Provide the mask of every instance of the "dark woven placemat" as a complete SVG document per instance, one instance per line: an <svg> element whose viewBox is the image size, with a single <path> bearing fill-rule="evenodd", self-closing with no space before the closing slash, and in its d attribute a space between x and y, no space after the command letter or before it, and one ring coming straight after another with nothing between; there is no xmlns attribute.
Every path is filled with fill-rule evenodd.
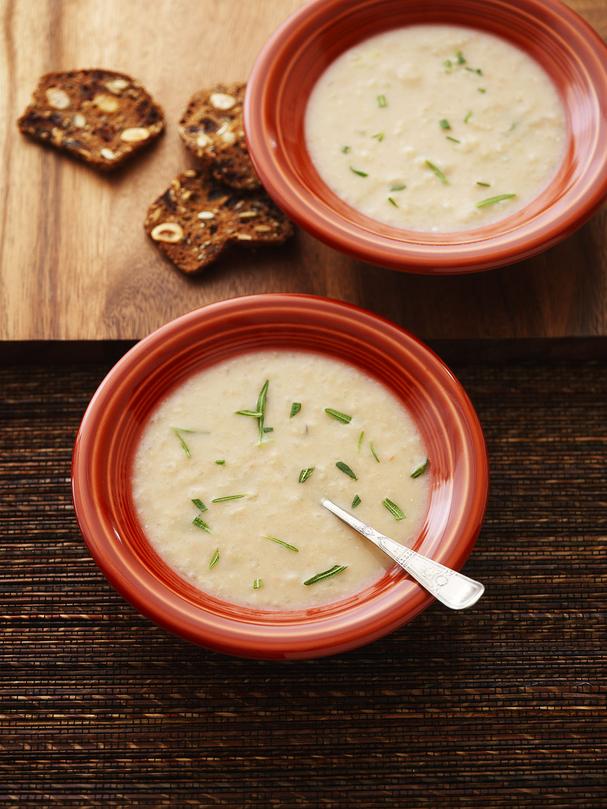
<svg viewBox="0 0 607 809"><path fill-rule="evenodd" d="M408 808L423 807L606 807L606 550L607 365L562 366L468 367L458 369L484 423L491 457L492 493L486 523L467 571L487 584L487 594L474 610L456 615L437 605L393 635L347 656L281 665L225 658L180 641L143 619L112 590L89 557L77 529L69 489L71 447L79 419L106 367L0 369L0 417L2 688L0 755L0 803L7 807L121 807L134 806Z"/></svg>

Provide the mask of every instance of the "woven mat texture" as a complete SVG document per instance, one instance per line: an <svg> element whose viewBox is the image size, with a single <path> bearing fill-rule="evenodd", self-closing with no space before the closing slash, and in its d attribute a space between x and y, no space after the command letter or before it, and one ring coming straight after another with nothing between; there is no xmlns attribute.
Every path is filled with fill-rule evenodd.
<svg viewBox="0 0 607 809"><path fill-rule="evenodd" d="M487 594L475 609L457 615L435 604L410 625L364 649L339 657L289 664L244 661L210 653L169 635L141 617L113 591L90 558L75 522L69 483L72 443L84 408L107 368L100 366L0 368L0 470L2 669L0 752L0 804L4 807L337 807L345 809L492 807L607 807L607 721L606 710L607 364L456 368L481 415L491 456L492 490L486 522L467 572L487 584Z"/></svg>

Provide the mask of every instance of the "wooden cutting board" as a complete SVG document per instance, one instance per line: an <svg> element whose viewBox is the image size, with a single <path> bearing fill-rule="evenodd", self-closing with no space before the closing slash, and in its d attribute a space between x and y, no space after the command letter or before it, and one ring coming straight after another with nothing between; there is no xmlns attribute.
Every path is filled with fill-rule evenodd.
<svg viewBox="0 0 607 809"><path fill-rule="evenodd" d="M5 341L137 339L174 317L209 302L245 294L269 291L294 291L333 296L368 307L433 340L604 336L607 332L607 216L603 210L575 236L541 256L514 267L462 278L425 278L396 273L348 259L301 232L288 247L254 253L234 252L197 279L187 279L160 257L143 232L142 224L148 204L167 186L174 175L192 163L179 141L176 124L191 93L208 84L246 78L258 51L274 28L302 2L296 0L87 0L0 0L4 23L2 35L0 153L0 339ZM40 75L46 71L98 66L124 71L140 79L167 111L168 130L164 139L117 176L101 176L90 169L22 138L15 125ZM603 0L570 0L605 38L607 34L607 3Z"/></svg>

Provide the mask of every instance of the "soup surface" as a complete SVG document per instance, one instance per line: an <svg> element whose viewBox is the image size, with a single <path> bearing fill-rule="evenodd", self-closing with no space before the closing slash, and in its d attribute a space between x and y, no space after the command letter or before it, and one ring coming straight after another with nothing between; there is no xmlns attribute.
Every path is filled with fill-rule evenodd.
<svg viewBox="0 0 607 809"><path fill-rule="evenodd" d="M363 590L393 564L391 560L319 504L326 496L386 534L408 545L416 539L424 520L429 494L429 465L422 439L407 410L385 387L351 366L321 355L303 352L263 351L226 361L190 377L160 404L145 427L135 456L132 483L135 506L146 536L166 563L203 591L229 601L266 609L299 609L330 602Z"/></svg>
<svg viewBox="0 0 607 809"><path fill-rule="evenodd" d="M305 123L308 150L320 175L336 194L367 216L396 227L435 232L475 228L502 219L524 206L546 186L562 160L566 137L564 112L555 87L543 68L523 51L500 38L476 29L439 24L410 26L376 35L345 52L330 65L316 84L309 101Z"/></svg>

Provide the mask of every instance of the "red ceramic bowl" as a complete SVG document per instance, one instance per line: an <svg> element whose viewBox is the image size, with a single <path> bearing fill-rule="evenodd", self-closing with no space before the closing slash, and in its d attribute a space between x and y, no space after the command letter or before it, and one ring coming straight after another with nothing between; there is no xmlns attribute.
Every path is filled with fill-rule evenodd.
<svg viewBox="0 0 607 809"><path fill-rule="evenodd" d="M431 274L473 272L515 262L545 250L574 231L595 211L607 193L607 46L581 17L557 0L345 0L315 0L290 17L269 40L259 56L249 80L245 104L245 128L250 153L257 172L272 197L296 222L329 245L364 260L396 269ZM473 230L436 234L398 229L372 220L341 201L321 180L305 147L304 116L310 93L320 75L337 56L360 41L386 30L411 24L432 22L457 24L482 29L510 40L540 62L555 82L565 109L568 139L564 160L553 180L529 205L499 222Z"/></svg>
<svg viewBox="0 0 607 809"><path fill-rule="evenodd" d="M305 658L341 652L371 641L407 622L433 601L430 595L395 567L365 591L336 603L307 610L271 612L234 605L199 591L169 568L151 548L136 517L130 486L132 460L143 425L159 402L192 373L235 355L266 348L300 349L324 353L350 363L369 373L397 395L411 412L425 440L431 460L431 495L427 515L415 548L449 566L460 569L473 547L484 513L488 483L486 450L479 422L464 390L441 360L411 335L373 314L344 303L312 296L270 294L233 299L208 306L170 322L136 345L115 366L98 388L83 418L74 449L72 480L76 515L89 550L111 583L139 610L164 627L192 641L221 652L260 658Z"/></svg>

